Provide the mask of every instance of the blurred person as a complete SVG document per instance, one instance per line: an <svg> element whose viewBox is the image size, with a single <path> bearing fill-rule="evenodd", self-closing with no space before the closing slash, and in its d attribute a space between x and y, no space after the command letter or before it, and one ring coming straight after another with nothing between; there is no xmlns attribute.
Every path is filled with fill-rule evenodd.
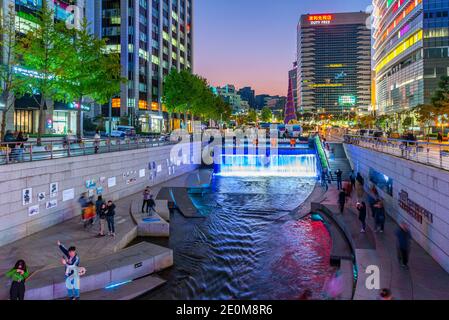
<svg viewBox="0 0 449 320"><path fill-rule="evenodd" d="M366 231L366 224L367 208L365 202L359 202L356 207L359 213L359 221L361 222L362 226L361 233L365 233Z"/></svg>
<svg viewBox="0 0 449 320"><path fill-rule="evenodd" d="M146 187L142 195L143 197L142 210L142 214L146 212L148 215L149 211L149 206L150 198L151 194L150 187ZM146 206L146 211L145 209Z"/></svg>
<svg viewBox="0 0 449 320"><path fill-rule="evenodd" d="M342 180L342 176L343 172L339 169L335 172L337 179L337 186L338 190L342 190L343 189Z"/></svg>
<svg viewBox="0 0 449 320"><path fill-rule="evenodd" d="M379 295L379 299L384 301L393 300L393 298L392 293L390 289L385 288L381 290Z"/></svg>
<svg viewBox="0 0 449 320"><path fill-rule="evenodd" d="M407 269L408 267L409 257L411 245L411 234L408 225L404 223L402 223L396 233L397 240L398 244L398 252L400 263L402 267Z"/></svg>
<svg viewBox="0 0 449 320"><path fill-rule="evenodd" d="M115 211L116 205L110 200L109 202L108 200L107 209L106 218L108 226L109 234L110 236L115 237Z"/></svg>
<svg viewBox="0 0 449 320"><path fill-rule="evenodd" d="M384 205L382 200L378 200L376 204L374 206L374 214L376 229L375 233L376 232L384 233L385 224L386 216Z"/></svg>
<svg viewBox="0 0 449 320"><path fill-rule="evenodd" d="M335 273L331 278L327 280L324 287L324 291L329 299L334 300L338 300L340 299L344 289L344 284L343 282L344 280L341 274L341 270L339 270L335 272Z"/></svg>
<svg viewBox="0 0 449 320"><path fill-rule="evenodd" d="M346 202L346 193L344 191L340 191L338 198L338 202L341 215L342 214L344 213L344 210Z"/></svg>
<svg viewBox="0 0 449 320"><path fill-rule="evenodd" d="M98 154L100 146L101 141L101 137L99 129L98 131L97 129L94 137L94 146L95 154Z"/></svg>

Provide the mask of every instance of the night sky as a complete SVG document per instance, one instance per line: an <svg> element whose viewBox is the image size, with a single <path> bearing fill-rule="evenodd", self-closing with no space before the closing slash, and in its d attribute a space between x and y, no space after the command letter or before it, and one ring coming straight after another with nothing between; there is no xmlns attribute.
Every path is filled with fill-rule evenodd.
<svg viewBox="0 0 449 320"><path fill-rule="evenodd" d="M207 78L211 85L235 84L239 88L245 86L251 86L256 90L256 94L286 95L288 87L288 72L296 58L296 27L301 14L364 11L371 4L371 0L194 0L195 33L194 38L195 61L194 72Z"/></svg>

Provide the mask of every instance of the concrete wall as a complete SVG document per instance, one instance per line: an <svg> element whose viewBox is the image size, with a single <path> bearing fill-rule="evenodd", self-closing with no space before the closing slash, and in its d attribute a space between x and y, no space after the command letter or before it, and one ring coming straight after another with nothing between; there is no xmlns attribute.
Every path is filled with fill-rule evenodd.
<svg viewBox="0 0 449 320"><path fill-rule="evenodd" d="M169 158L173 145L154 148L119 152L77 157L0 166L0 246L7 244L79 215L80 211L78 200L81 194L87 191L86 181L95 179L97 186L103 187L103 197L108 200L116 200L142 191L144 187L158 184L195 170L198 166L190 163L189 157L180 156L181 161ZM32 187L32 204L23 205L22 196L22 190ZM63 191L74 189L74 199L63 202ZM55 198L50 197L50 183L58 183L58 192ZM39 214L29 216L29 207L39 206ZM51 200L57 200L57 206L47 210L45 205ZM116 176L116 186L108 187L108 179ZM38 194L45 191L46 200L38 202ZM145 177L140 177L139 173L143 168L145 172ZM191 147L192 152L198 153L200 149ZM150 170L149 166L153 167L153 161L156 168ZM94 194L97 195L97 191L94 187Z"/></svg>
<svg viewBox="0 0 449 320"><path fill-rule="evenodd" d="M371 168L393 179L393 197L378 188L380 194L384 200L388 214L399 223L404 221L410 225L413 238L449 273L449 172L396 157L351 145L345 145L345 150L353 168L364 176L366 183L365 188L371 186L369 179L369 172ZM433 223L424 217L422 224L405 211L399 205L399 193L403 190L409 194L409 199L433 214Z"/></svg>

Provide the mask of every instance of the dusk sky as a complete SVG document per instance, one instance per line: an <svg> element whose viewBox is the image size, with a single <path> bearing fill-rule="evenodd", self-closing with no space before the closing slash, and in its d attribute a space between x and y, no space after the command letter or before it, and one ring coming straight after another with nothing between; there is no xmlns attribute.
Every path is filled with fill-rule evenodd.
<svg viewBox="0 0 449 320"><path fill-rule="evenodd" d="M194 5L195 32L194 39L195 61L194 72L207 78L211 85L235 84L239 88L246 86L251 86L256 90L256 94L286 95L288 88L288 72L296 58L296 27L301 14L363 11L371 4L371 0L195 0Z"/></svg>

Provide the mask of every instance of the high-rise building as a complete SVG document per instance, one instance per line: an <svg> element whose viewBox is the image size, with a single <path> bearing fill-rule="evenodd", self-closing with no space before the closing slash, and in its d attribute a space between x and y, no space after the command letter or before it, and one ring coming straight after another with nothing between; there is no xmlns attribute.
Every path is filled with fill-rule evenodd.
<svg viewBox="0 0 449 320"><path fill-rule="evenodd" d="M242 98L236 89L234 85L229 84L222 87L212 87L211 89L213 93L222 97L224 101L228 103L232 107L234 115L244 114L249 111L249 102L242 100Z"/></svg>
<svg viewBox="0 0 449 320"><path fill-rule="evenodd" d="M74 23L73 18L74 6L76 5L78 9L79 18L83 19L85 10L85 0L14 0L0 0L0 9L4 15L8 14L11 7L16 15L16 30L18 35L26 33L35 22L38 14L42 8L44 1L53 12L55 20L59 22L63 22ZM8 130L20 131L31 134L37 133L39 124L39 106L33 97L27 96L15 99L14 111L12 109L6 115L6 125ZM47 121L47 128L50 133L60 134L75 133L80 129L77 126L77 111L74 103L67 103L56 101L47 101L47 109L46 113ZM3 48L0 48L0 63L6 63L6 58ZM15 67L15 72L28 72L19 65ZM89 111L91 106L83 105L82 107L84 111Z"/></svg>
<svg viewBox="0 0 449 320"><path fill-rule="evenodd" d="M260 94L262 95L257 95L255 98L256 105L256 109L260 110L264 109L263 108L266 104L267 99L270 99L270 95L266 94Z"/></svg>
<svg viewBox="0 0 449 320"><path fill-rule="evenodd" d="M163 78L174 68L179 70L186 69L193 70L193 0L154 0L150 1L134 0L100 0L89 1L87 15L94 26L96 35L108 39L109 50L120 52L122 69L122 76L128 79L128 84L122 85L120 98L112 99L113 116L118 117L128 116L133 125L139 125L143 132L161 132L169 128L168 115L162 102L163 86ZM172 128L179 129L182 115L174 115ZM102 113L107 116L106 110Z"/></svg>
<svg viewBox="0 0 449 320"><path fill-rule="evenodd" d="M375 84L376 90L376 109L381 114L388 114L395 113L412 108L420 104L429 102L436 88L441 77L449 74L449 0L412 0L396 1L374 0L374 55L376 78Z"/></svg>
<svg viewBox="0 0 449 320"><path fill-rule="evenodd" d="M298 111L298 97L297 78L297 71L298 73L297 66L297 62L295 62L293 63L293 67L289 72L289 93L290 95L290 90L292 90L293 98L293 105L295 109L295 113L297 109Z"/></svg>
<svg viewBox="0 0 449 320"><path fill-rule="evenodd" d="M371 101L371 32L367 25L369 15L363 12L356 12L352 13L316 14L302 15L297 29L298 36L297 43L297 81L299 110L303 112L318 112L334 114L340 114L353 111L361 113L368 111Z"/></svg>
<svg viewBox="0 0 449 320"><path fill-rule="evenodd" d="M255 91L250 87L244 87L239 90L238 93L241 96L242 100L248 102L249 106L254 109L256 108L255 93Z"/></svg>

